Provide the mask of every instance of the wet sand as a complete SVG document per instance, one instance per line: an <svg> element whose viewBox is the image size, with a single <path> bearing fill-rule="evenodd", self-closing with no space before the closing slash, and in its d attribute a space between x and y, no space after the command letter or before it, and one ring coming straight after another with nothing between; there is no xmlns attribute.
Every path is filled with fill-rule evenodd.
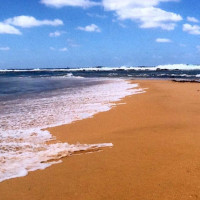
<svg viewBox="0 0 200 200"><path fill-rule="evenodd" d="M119 200L177 200L200 199L200 83L178 83L169 81L145 80L138 80L133 82L139 83L142 88L148 88L144 94L133 95L122 100L125 104L120 105L107 112L97 114L93 118L80 121L71 124L53 128L50 129L51 133L56 136L58 140L73 143L113 143L113 148L105 148L101 151L92 153L85 153L65 158L61 164L54 165L44 170L40 170L28 173L30 175L20 178L12 179L0 183L0 200L61 200Z"/></svg>

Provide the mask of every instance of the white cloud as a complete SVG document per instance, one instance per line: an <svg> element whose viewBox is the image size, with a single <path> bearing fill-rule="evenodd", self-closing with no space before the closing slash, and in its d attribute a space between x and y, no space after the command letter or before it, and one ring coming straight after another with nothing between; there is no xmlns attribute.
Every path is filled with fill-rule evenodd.
<svg viewBox="0 0 200 200"><path fill-rule="evenodd" d="M157 38L155 41L159 43L168 43L173 42L169 39L165 38Z"/></svg>
<svg viewBox="0 0 200 200"><path fill-rule="evenodd" d="M69 50L65 47L61 48L58 50L64 52L67 51Z"/></svg>
<svg viewBox="0 0 200 200"><path fill-rule="evenodd" d="M96 25L94 24L89 25L84 27L77 27L78 30L80 30L88 32L101 32L100 28Z"/></svg>
<svg viewBox="0 0 200 200"><path fill-rule="evenodd" d="M140 27L143 28L161 28L165 30L172 30L175 28L176 22L181 21L182 17L179 15L172 12L168 12L157 7L161 2L174 2L178 0L122 0L124 1L116 0L103 0L103 4L104 8L108 11L115 11L116 14L119 20L124 20L129 19L140 23Z"/></svg>
<svg viewBox="0 0 200 200"><path fill-rule="evenodd" d="M5 21L6 24L9 24L14 26L18 26L23 28L27 28L46 25L52 26L56 26L63 25L63 24L62 20L58 19L50 20L38 20L31 16L15 16L17 17L10 18L6 20Z"/></svg>
<svg viewBox="0 0 200 200"><path fill-rule="evenodd" d="M0 22L0 34L12 34L21 35L22 34L19 30L12 26L11 25Z"/></svg>
<svg viewBox="0 0 200 200"><path fill-rule="evenodd" d="M65 47L57 49L53 47L50 47L50 50L55 51L59 51L63 52L68 51L67 47Z"/></svg>
<svg viewBox="0 0 200 200"><path fill-rule="evenodd" d="M187 20L187 21L197 23L200 21L194 17L189 17L188 15Z"/></svg>
<svg viewBox="0 0 200 200"><path fill-rule="evenodd" d="M10 47L0 47L0 51L6 51L10 50Z"/></svg>
<svg viewBox="0 0 200 200"><path fill-rule="evenodd" d="M200 35L200 26L196 25L184 24L183 27L183 31L188 32L190 34L196 35Z"/></svg>
<svg viewBox="0 0 200 200"><path fill-rule="evenodd" d="M59 8L66 6L77 7L81 7L85 8L95 6L100 5L100 3L88 0L41 0L40 2L45 5L48 6Z"/></svg>
<svg viewBox="0 0 200 200"><path fill-rule="evenodd" d="M52 37L58 37L65 33L65 31L57 31L49 33L49 36Z"/></svg>
<svg viewBox="0 0 200 200"><path fill-rule="evenodd" d="M143 1L139 0L122 0L124 1L118 0L103 0L103 4L106 9L109 10L120 10L124 8L128 8L141 7L141 8L146 7L153 7L158 5L162 0L141 0ZM171 0L167 0L169 1Z"/></svg>

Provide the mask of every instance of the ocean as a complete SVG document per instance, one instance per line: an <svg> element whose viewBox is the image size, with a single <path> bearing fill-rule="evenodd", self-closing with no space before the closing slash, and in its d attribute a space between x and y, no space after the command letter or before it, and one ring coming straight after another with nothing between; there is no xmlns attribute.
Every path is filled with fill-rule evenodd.
<svg viewBox="0 0 200 200"><path fill-rule="evenodd" d="M171 65L169 66L145 67L122 67L116 68L98 67L94 68L64 69L25 69L21 70L11 69L0 70L0 182L8 179L27 175L28 172L40 169L44 169L54 164L62 162L61 158L72 154L79 151L97 149L103 147L113 147L112 143L88 144L78 144L58 143L46 143L57 139L44 129L49 127L53 127L64 124L68 124L78 120L89 118L100 112L108 111L114 106L123 98L129 95L138 94L145 92L138 84L131 84L130 79L146 78L157 79L164 79L194 81L200 81L200 66L178 65Z"/></svg>
<svg viewBox="0 0 200 200"><path fill-rule="evenodd" d="M107 78L128 78L135 79L139 78L152 79L160 79L193 80L199 81L200 77L200 65L191 65L178 64L174 65L163 65L151 67L127 67L125 66L112 68L110 67L101 67L79 68L66 68L60 69L62 68L56 69L20 69L22 70L10 69L0 70L0 77L11 77L15 76L20 77L43 77L62 76L60 77L66 76L70 76L90 78L98 78L102 77Z"/></svg>

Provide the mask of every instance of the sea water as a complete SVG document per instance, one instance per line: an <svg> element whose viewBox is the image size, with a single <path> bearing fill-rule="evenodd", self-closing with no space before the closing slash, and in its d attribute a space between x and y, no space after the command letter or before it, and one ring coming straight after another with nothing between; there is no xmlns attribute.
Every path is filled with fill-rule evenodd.
<svg viewBox="0 0 200 200"><path fill-rule="evenodd" d="M61 158L67 156L71 155L76 152L96 149L104 147L110 147L114 144L108 142L101 144L78 144L78 137L77 144L59 143L47 143L55 138L45 129L47 128L69 123L91 117L97 113L107 111L118 101L126 96L144 92L142 89L139 89L137 84L132 84L124 79L102 78L85 78L78 76L74 77L72 73L66 72L64 74L56 71L49 70L43 71L37 70L27 71L21 71L1 72L0 79L0 182L8 179L27 175L29 171L43 169L57 163L61 162Z"/></svg>
<svg viewBox="0 0 200 200"><path fill-rule="evenodd" d="M132 78L142 78L149 79L147 78L160 79L171 79L182 80L191 81L189 80L200 82L200 65L172 64L174 65L145 66L135 67L134 66L130 67L125 66L117 67L106 67L98 66L100 67L78 68L74 68L52 69L23 69L19 70L13 69L0 70L0 77L19 76L33 76L31 77L40 76L61 76L92 77L90 78L99 77Z"/></svg>

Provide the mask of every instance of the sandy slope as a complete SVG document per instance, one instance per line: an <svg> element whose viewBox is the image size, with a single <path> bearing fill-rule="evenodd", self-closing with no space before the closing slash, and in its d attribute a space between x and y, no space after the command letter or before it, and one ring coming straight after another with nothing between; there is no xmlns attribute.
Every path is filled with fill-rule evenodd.
<svg viewBox="0 0 200 200"><path fill-rule="evenodd" d="M177 200L200 199L200 84L194 83L175 83L168 81L138 81L141 87L148 88L147 93L135 95L128 97L122 101L128 104L118 106L107 112L98 114L93 118L80 121L72 124L49 129L61 141L67 141L70 143L96 143L113 142L114 148L107 148L100 152L78 155L63 159L63 163L55 165L42 171L31 172L28 176L21 178L13 179L0 183L0 199L5 200L25 199L34 200L57 200L62 199L69 200L97 200L101 199L130 200Z"/></svg>

